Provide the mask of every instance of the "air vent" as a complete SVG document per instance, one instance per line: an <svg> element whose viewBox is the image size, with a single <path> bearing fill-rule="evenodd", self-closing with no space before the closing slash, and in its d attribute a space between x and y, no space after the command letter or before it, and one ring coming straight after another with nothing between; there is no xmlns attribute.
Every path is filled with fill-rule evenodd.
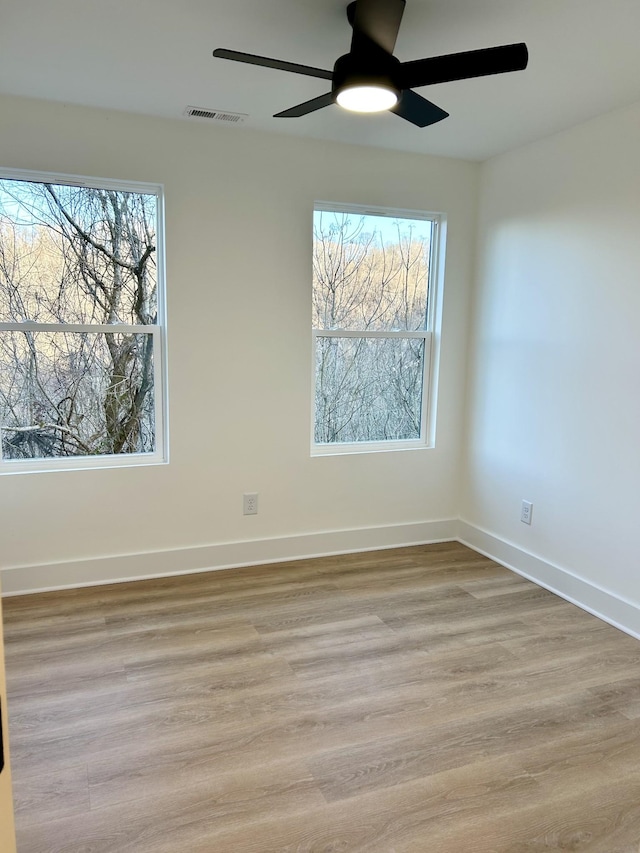
<svg viewBox="0 0 640 853"><path fill-rule="evenodd" d="M248 116L247 114L243 114L192 106L188 106L185 110L183 114L187 116L199 118L232 124L243 123Z"/></svg>

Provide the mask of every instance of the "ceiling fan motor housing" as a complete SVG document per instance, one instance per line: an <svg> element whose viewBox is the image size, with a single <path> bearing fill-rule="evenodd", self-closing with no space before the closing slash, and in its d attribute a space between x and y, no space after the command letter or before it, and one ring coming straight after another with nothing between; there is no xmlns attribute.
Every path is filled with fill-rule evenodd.
<svg viewBox="0 0 640 853"><path fill-rule="evenodd" d="M400 64L399 60L390 55L369 55L365 53L349 53L340 57L335 63L332 78L332 94L334 101L339 93L343 90L351 87L360 86L382 87L391 90L399 99L401 92L401 87L398 80Z"/></svg>

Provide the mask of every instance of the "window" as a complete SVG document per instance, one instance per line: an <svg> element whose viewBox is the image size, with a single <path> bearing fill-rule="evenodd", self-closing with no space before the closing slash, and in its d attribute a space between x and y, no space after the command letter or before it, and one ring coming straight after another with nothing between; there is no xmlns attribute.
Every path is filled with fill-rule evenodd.
<svg viewBox="0 0 640 853"><path fill-rule="evenodd" d="M429 425L429 390L432 361L432 341L435 318L435 272L439 220L437 216L317 205L314 214L313 247L313 321L314 401L312 454L424 447L428 445Z"/></svg>
<svg viewBox="0 0 640 853"><path fill-rule="evenodd" d="M163 461L166 457L164 440L162 192L158 186L5 171L0 174L0 472L137 464Z"/></svg>

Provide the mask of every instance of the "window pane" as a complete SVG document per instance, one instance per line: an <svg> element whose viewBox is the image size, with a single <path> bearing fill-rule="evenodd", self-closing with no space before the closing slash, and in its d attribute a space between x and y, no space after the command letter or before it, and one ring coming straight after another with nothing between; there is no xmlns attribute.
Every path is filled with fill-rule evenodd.
<svg viewBox="0 0 640 853"><path fill-rule="evenodd" d="M7 179L0 181L0 321L82 324L97 323L152 324L156 322L156 226L157 200L155 195L107 189L98 189Z"/></svg>
<svg viewBox="0 0 640 853"><path fill-rule="evenodd" d="M314 215L313 265L313 328L320 329L378 330L421 330L426 328L430 252L433 224L430 220L352 214L315 210Z"/></svg>
<svg viewBox="0 0 640 853"><path fill-rule="evenodd" d="M340 443L416 439L420 438L425 339L377 338L342 338L318 336L316 348L316 406L315 441L321 443Z"/></svg>
<svg viewBox="0 0 640 853"><path fill-rule="evenodd" d="M153 385L153 334L46 332L0 332L0 422L3 457L9 459L51 458L152 452L155 448L154 390Z"/></svg>

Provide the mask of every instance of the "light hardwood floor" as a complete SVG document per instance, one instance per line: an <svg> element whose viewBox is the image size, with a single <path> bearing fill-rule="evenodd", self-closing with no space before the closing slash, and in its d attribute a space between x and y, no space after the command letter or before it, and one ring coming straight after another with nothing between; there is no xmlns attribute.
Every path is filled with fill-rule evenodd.
<svg viewBox="0 0 640 853"><path fill-rule="evenodd" d="M559 850L595 853L640 853L640 643L457 543L434 545L6 599L4 603L10 724L19 853L414 853L536 853Z"/></svg>

